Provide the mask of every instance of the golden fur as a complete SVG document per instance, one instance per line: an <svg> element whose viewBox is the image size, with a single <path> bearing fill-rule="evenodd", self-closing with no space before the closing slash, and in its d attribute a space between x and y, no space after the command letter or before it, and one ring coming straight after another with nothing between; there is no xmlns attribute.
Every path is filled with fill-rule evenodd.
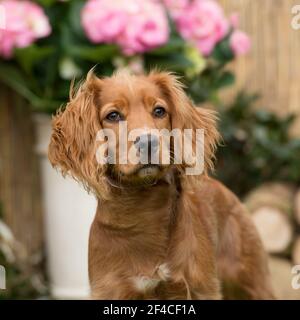
<svg viewBox="0 0 300 320"><path fill-rule="evenodd" d="M214 153L220 137L216 127L216 117L214 112L201 108L195 108L184 92L182 86L174 75L163 72L152 72L148 75L132 76L125 72L119 72L109 78L99 79L90 72L86 80L75 93L72 91L69 104L53 118L53 132L49 149L49 158L53 166L60 168L63 174L69 174L82 183L98 197L98 209L90 232L89 251L89 272L92 295L94 299L214 299L227 298L272 299L273 295L270 282L266 256L258 235L243 206L235 196L220 183L208 177L207 172L213 168ZM97 147L96 136L99 129L108 127L117 131L115 125L105 120L105 113L111 108L121 108L129 125L129 130L134 128L205 129L205 173L199 176L188 176L183 173L187 164L163 166L152 184L134 176L138 165L126 164L114 164L112 171L117 177L113 184L107 165L98 165L95 156ZM167 115L162 119L152 119L151 108L158 102L166 107Z"/></svg>

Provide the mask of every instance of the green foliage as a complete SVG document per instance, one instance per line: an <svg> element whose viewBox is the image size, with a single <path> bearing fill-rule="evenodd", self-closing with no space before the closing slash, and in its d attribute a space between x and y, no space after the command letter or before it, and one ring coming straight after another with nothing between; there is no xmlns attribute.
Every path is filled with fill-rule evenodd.
<svg viewBox="0 0 300 320"><path fill-rule="evenodd" d="M2 222L2 207L0 202L0 266L5 267L6 285L6 289L4 290L0 289L0 300L5 299L32 299L40 297L47 294L47 290L44 284L43 268L38 257L27 257L21 244L14 239L10 229Z"/></svg>
<svg viewBox="0 0 300 320"><path fill-rule="evenodd" d="M238 194L242 195L249 191L254 187L264 182L273 180L280 181L300 182L300 171L299 167L300 151L300 139L291 139L289 136L289 129L295 118L291 115L284 118L280 118L273 113L262 109L258 110L253 108L253 103L258 99L258 95L251 95L241 92L237 96L234 102L231 106L220 108L220 130L224 140L224 146L219 148L217 175L227 185Z"/></svg>
<svg viewBox="0 0 300 320"><path fill-rule="evenodd" d="M34 282L36 280L32 274L24 271L22 267L12 263L8 263L4 256L2 252L0 252L0 265L4 266L6 271L6 282L7 288L4 290L0 290L0 300L15 299L34 299L46 294L45 287L43 290L39 290Z"/></svg>

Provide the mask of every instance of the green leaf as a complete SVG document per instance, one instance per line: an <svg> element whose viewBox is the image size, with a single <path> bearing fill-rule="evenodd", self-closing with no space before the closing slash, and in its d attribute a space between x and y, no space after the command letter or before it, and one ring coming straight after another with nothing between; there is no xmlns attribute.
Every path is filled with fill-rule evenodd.
<svg viewBox="0 0 300 320"><path fill-rule="evenodd" d="M227 37L217 44L213 52L212 57L218 61L223 64L227 63L233 60L234 59L234 55L230 47L229 40L229 38Z"/></svg>
<svg viewBox="0 0 300 320"><path fill-rule="evenodd" d="M37 0L37 2L46 7L48 7L55 3L56 2L58 1L56 0Z"/></svg>
<svg viewBox="0 0 300 320"><path fill-rule="evenodd" d="M205 69L206 65L206 59L202 56L197 48L193 46L186 46L185 51L185 56L191 61L192 67L186 69L186 75L190 78L192 78L199 74Z"/></svg>
<svg viewBox="0 0 300 320"><path fill-rule="evenodd" d="M185 43L181 38L177 37L172 37L167 44L158 48L152 50L149 54L152 55L157 55L159 56L168 54L173 53L184 48L185 44Z"/></svg>
<svg viewBox="0 0 300 320"><path fill-rule="evenodd" d="M273 118L273 114L270 112L266 110L257 110L255 113L256 118L260 121L263 122L270 122Z"/></svg>
<svg viewBox="0 0 300 320"><path fill-rule="evenodd" d="M168 55L159 57L157 56L149 56L146 62L147 66L149 69L157 67L161 68L163 70L169 70L174 71L180 73L184 73L186 69L191 67L193 66L192 62L188 59L185 57L184 53L175 53Z"/></svg>
<svg viewBox="0 0 300 320"><path fill-rule="evenodd" d="M25 72L29 73L27 74L32 74L32 71L34 64L46 58L52 54L55 50L53 47L49 46L40 47L35 44L32 45L25 48L20 48L15 50L15 58L21 66Z"/></svg>
<svg viewBox="0 0 300 320"><path fill-rule="evenodd" d="M45 111L46 110L53 111L60 106L61 102L56 101L52 100L48 100L42 99L35 94L32 90L27 80L20 71L19 69L14 66L4 63L0 63L0 80L12 89L14 90L30 102L34 110L41 110Z"/></svg>
<svg viewBox="0 0 300 320"><path fill-rule="evenodd" d="M70 1L69 17L68 15L70 27L72 31L81 37L85 37L81 23L79 23L80 19L81 11L85 3L85 1L79 0L81 1L76 0L75 0Z"/></svg>
<svg viewBox="0 0 300 320"><path fill-rule="evenodd" d="M216 89L220 89L224 87L227 87L234 84L235 80L235 78L234 74L228 71L226 71L222 73L216 81L215 84L214 83Z"/></svg>
<svg viewBox="0 0 300 320"><path fill-rule="evenodd" d="M116 55L120 52L117 46L113 45L100 45L98 46L73 46L68 49L70 55L74 57L79 58L90 61L96 63L106 62L106 61L110 60Z"/></svg>
<svg viewBox="0 0 300 320"><path fill-rule="evenodd" d="M37 96L33 93L28 85L28 83L27 79L23 77L23 75L18 68L8 64L0 63L0 78L2 82L6 84L21 95L27 99L33 104L38 100Z"/></svg>

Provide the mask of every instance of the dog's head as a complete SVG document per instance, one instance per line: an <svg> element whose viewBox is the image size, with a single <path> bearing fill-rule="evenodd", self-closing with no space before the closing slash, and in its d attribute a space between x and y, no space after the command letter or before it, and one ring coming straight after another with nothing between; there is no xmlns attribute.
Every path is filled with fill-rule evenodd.
<svg viewBox="0 0 300 320"><path fill-rule="evenodd" d="M71 90L70 100L64 111L59 111L53 120L53 131L49 148L49 158L53 166L59 167L63 174L70 174L101 197L107 195L112 185L143 185L155 182L165 176L168 171L175 168L183 173L185 168L193 166L192 161L197 162L197 142L203 150L203 173L213 167L213 160L215 148L219 137L216 127L216 117L212 111L194 107L184 92L182 85L174 75L164 72L155 72L142 76L135 76L123 71L117 73L111 77L99 79L90 72L86 80L75 93ZM200 140L196 133L197 129L203 130L204 134ZM184 152L188 152L187 141L190 145L191 153L187 158ZM185 137L184 129L191 129ZM189 157L195 160L186 161Z"/></svg>

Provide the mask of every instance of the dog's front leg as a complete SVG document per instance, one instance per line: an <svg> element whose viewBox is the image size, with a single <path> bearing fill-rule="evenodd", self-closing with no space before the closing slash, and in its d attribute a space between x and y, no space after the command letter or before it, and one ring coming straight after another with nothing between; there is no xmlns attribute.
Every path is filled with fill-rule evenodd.
<svg viewBox="0 0 300 320"><path fill-rule="evenodd" d="M216 275L211 273L209 269L207 273L203 270L207 270L199 264L192 262L196 271L194 272L190 269L191 265L185 268L184 270L184 266L180 267L178 266L179 269L172 272L173 273L172 280L164 283L168 298L169 299L206 300L217 300L222 298L220 284L220 282ZM190 264L191 260L187 263Z"/></svg>
<svg viewBox="0 0 300 320"><path fill-rule="evenodd" d="M201 208L195 205L196 201L192 201L183 197L179 205L175 224L172 231L171 241L169 250L168 263L172 279L176 283L183 283L186 289L186 297L189 299L221 299L221 295L220 282L217 275L216 252L216 227L213 221L206 221L206 216L210 212L201 212Z"/></svg>

